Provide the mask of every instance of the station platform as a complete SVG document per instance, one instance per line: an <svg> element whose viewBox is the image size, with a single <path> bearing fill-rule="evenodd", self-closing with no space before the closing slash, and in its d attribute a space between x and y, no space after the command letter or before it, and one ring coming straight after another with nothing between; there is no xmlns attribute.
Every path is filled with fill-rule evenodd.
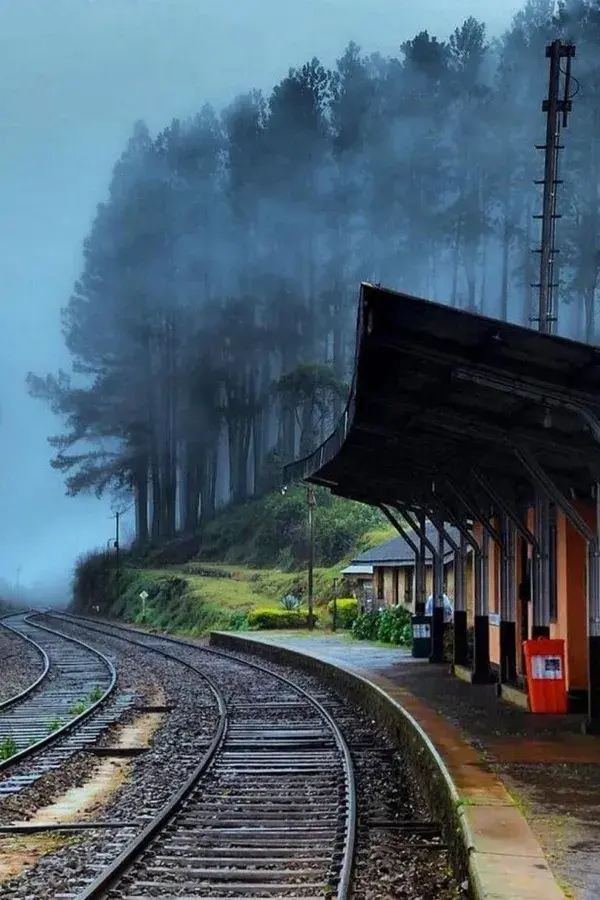
<svg viewBox="0 0 600 900"><path fill-rule="evenodd" d="M549 900L531 880L532 866L542 871L549 865L555 880L551 897L563 895L578 900L600 899L600 738L581 734L582 716L534 715L497 697L494 686L471 685L451 675L447 666L429 664L428 660L414 660L406 650L382 647L336 635L299 636L289 633L264 633L235 634L249 642L273 643L320 659L362 675L393 697L421 726L441 756L461 797L476 806L481 829L477 842L498 862L505 856L505 864L498 866L508 880L483 895L493 899L509 895L515 900ZM527 862L520 877L520 862Z"/></svg>

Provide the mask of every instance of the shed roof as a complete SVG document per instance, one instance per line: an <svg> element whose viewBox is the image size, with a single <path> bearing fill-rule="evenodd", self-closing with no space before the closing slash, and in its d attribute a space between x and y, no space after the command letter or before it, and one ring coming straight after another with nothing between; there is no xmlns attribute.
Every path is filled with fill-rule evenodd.
<svg viewBox="0 0 600 900"><path fill-rule="evenodd" d="M367 564L355 563L354 560L351 564L342 570L341 574L347 576L369 576L373 574L373 564Z"/></svg>
<svg viewBox="0 0 600 900"><path fill-rule="evenodd" d="M462 519L473 518L470 508L456 496L457 485L484 506L489 503L472 477L475 469L514 501L531 502L534 493L531 477L516 457L515 447L527 450L564 492L589 496L592 484L600 475L600 351L591 346L363 283L360 290L354 375L348 404L335 431L313 454L286 467L285 476L287 483L303 479L330 487L336 494L373 503L401 501L414 507L429 508L433 498Z"/></svg>
<svg viewBox="0 0 600 900"><path fill-rule="evenodd" d="M368 563L374 565L397 565L402 566L413 565L415 560L415 554L413 550L404 538L399 535L358 555L352 562L358 564ZM438 535L433 523L427 522L426 531L428 539L437 547ZM447 561L453 557L453 550L448 542L444 540L444 560ZM460 541L460 534L456 528L448 527L447 530L457 545ZM431 564L433 556L430 550L426 547L425 554L425 561ZM414 537L415 543L419 544L418 536L410 535Z"/></svg>

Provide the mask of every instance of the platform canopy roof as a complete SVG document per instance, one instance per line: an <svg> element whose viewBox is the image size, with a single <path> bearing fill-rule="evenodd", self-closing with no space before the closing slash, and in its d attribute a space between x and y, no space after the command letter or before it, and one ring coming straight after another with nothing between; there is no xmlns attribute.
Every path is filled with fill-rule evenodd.
<svg viewBox="0 0 600 900"><path fill-rule="evenodd" d="M533 498L535 480L530 465L538 466L567 497L590 497L593 483L600 478L600 351L591 346L364 283L360 289L354 374L348 403L336 430L312 455L285 466L285 482L304 480L329 487L335 494L371 503L404 504L413 508L447 510L464 520L476 518L473 513L489 507L489 491L482 491L482 482L516 503L529 503Z"/></svg>

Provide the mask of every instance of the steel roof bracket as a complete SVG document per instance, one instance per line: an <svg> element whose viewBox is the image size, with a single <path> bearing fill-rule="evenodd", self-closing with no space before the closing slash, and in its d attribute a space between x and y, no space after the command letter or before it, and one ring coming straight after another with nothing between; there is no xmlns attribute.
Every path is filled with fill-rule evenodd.
<svg viewBox="0 0 600 900"><path fill-rule="evenodd" d="M513 451L528 474L534 486L539 489L562 510L568 520L586 540L592 543L597 541L596 535L573 505L552 480L532 454L526 448L512 444Z"/></svg>
<svg viewBox="0 0 600 900"><path fill-rule="evenodd" d="M473 476L497 508L508 517L524 540L530 544L534 549L538 550L538 543L536 537L524 523L513 505L505 500L496 490L486 477L477 468L473 467L472 472Z"/></svg>

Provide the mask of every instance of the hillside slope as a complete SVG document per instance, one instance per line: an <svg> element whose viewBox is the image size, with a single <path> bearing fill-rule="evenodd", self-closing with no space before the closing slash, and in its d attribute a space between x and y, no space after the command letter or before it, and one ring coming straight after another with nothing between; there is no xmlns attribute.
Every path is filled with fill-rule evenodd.
<svg viewBox="0 0 600 900"><path fill-rule="evenodd" d="M201 537L183 538L140 552L130 551L122 554L118 568L115 556L104 553L91 554L78 562L74 578L73 609L80 612L99 612L139 623L145 614L146 623L165 630L201 634L213 628L244 627L246 613L258 607L277 608L286 594L306 597L308 543L306 493L302 488L293 488L284 495L278 492L243 505L227 507L206 528ZM314 601L322 623L328 619L324 606L333 596L335 580L340 578L340 571L356 553L392 536L392 532L379 510L329 495L328 491L316 490ZM143 592L149 595L144 605L139 595Z"/></svg>

